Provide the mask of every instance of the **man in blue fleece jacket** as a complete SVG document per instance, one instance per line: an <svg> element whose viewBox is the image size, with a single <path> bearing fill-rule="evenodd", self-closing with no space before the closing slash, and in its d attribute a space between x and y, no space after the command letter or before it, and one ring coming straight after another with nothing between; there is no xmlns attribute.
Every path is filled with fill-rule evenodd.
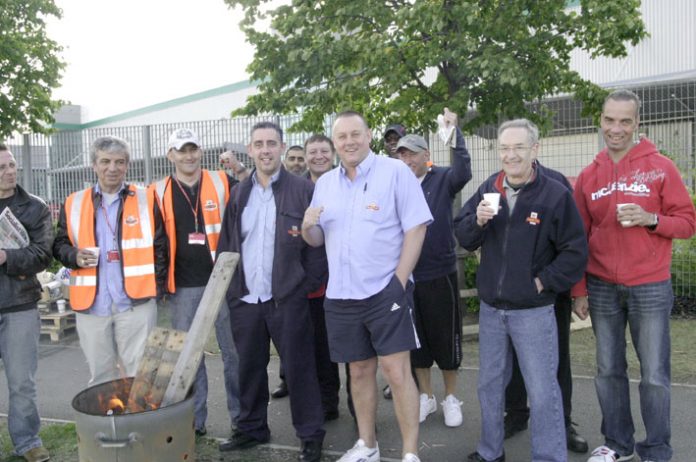
<svg viewBox="0 0 696 462"><path fill-rule="evenodd" d="M504 427L503 423L505 388L510 378L513 346L516 351L525 382L528 386L531 414L532 460L567 462L566 438L562 402L556 374L558 366L558 337L553 305L557 294L567 290L582 277L587 259L587 246L582 222L570 192L563 185L536 171L534 164L538 149L538 128L525 118L502 123L498 131L498 148L503 169L486 180L464 206L455 222L455 234L461 246L471 251L481 247L481 262L477 276L477 286L481 302L479 315L480 367L478 390L482 419L481 437L476 451L468 456L468 462L501 462L505 460L503 447ZM500 194L500 207L492 208L489 193Z"/></svg>

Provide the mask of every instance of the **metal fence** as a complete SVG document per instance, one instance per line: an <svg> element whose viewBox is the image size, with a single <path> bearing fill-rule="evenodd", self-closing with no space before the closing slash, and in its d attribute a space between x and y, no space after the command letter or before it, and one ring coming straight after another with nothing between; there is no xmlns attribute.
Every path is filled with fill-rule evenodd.
<svg viewBox="0 0 696 462"><path fill-rule="evenodd" d="M89 145L95 139L106 134L120 136L131 143L132 151L127 180L144 185L170 174L172 168L166 157L166 146L169 134L181 126L192 127L199 135L204 149L203 166L210 169L218 168L218 155L229 147L238 152L240 160L251 166L244 147L248 141L250 129L256 122L269 119L253 117L157 125L87 129L80 131L62 131L50 136L26 135L10 148L17 154L21 181L34 193L46 199L56 215L62 201L72 192L92 183L95 179L89 159ZM682 172L686 183L693 192L696 185L696 80L681 82L670 82L634 88L642 102L640 131L652 140L662 152L672 158ZM539 102L554 112L553 130L542 138L539 159L542 164L560 171L573 180L603 146L602 136L590 118L581 116L582 104L569 97L559 97ZM465 201L485 178L500 168L496 147L496 126L488 126L467 137L467 145L472 157L473 180L463 190L461 197ZM673 266L675 293L696 298L696 239L676 242ZM449 151L444 148L437 136L429 136L433 161L440 165L449 165ZM287 145L302 144L309 133L286 133ZM297 120L296 116L273 117L285 130ZM327 118L325 132L330 135L331 119Z"/></svg>

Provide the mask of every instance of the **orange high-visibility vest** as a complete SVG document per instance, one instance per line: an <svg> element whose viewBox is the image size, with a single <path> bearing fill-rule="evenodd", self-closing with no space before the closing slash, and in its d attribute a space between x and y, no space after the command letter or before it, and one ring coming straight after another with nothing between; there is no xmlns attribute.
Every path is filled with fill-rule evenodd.
<svg viewBox="0 0 696 462"><path fill-rule="evenodd" d="M223 171L213 172L203 169L201 174L200 205L202 210L204 227L211 258L214 262L224 213L229 197L229 184L227 175ZM169 239L169 260L168 283L167 289L169 293L175 293L176 289L175 284L176 234L176 223L173 206L172 185L172 177L169 176L153 184L164 222L166 232Z"/></svg>
<svg viewBox="0 0 696 462"><path fill-rule="evenodd" d="M120 259L126 295L133 299L142 299L156 296L154 241L155 228L154 207L154 195L144 188L129 184L122 209L122 219L119 225L121 232ZM80 248L96 246L95 227L95 213L92 195L93 187L69 195L65 203L65 211L68 235L73 246ZM89 309L94 302L97 291L98 266L96 267L72 269L70 277L70 301L72 309L77 311Z"/></svg>

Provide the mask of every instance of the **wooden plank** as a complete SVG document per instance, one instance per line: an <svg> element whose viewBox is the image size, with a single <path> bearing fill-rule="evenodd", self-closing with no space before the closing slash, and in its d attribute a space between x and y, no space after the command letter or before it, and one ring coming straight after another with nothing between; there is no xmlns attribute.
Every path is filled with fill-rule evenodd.
<svg viewBox="0 0 696 462"><path fill-rule="evenodd" d="M477 289L473 288L475 289L461 289L460 292L460 298L469 298L478 296L478 294Z"/></svg>
<svg viewBox="0 0 696 462"><path fill-rule="evenodd" d="M156 327L149 335L144 352L130 390L126 408L128 412L140 412L149 408L158 406L168 383L174 365L182 348L186 333L178 330Z"/></svg>
<svg viewBox="0 0 696 462"><path fill-rule="evenodd" d="M182 401L186 396L194 381L203 353L205 345L214 325L240 258L239 253L221 252L218 257L209 280L199 304L194 318L168 385L160 405L164 406Z"/></svg>

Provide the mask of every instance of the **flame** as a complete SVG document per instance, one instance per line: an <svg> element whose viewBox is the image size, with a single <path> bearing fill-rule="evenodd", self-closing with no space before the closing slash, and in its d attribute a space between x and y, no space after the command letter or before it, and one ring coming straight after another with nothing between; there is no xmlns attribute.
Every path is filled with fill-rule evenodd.
<svg viewBox="0 0 696 462"><path fill-rule="evenodd" d="M124 412L125 406L122 400L116 397L112 397L109 401L107 407L107 412L111 411L114 413L120 414Z"/></svg>
<svg viewBox="0 0 696 462"><path fill-rule="evenodd" d="M98 394L97 399L102 415L116 415L141 412L148 410L153 410L159 408L158 403L154 398L150 389L141 383L136 385L137 389L131 390L131 383L130 379L124 379L113 381L110 389ZM136 397L132 402L128 398L132 395Z"/></svg>

